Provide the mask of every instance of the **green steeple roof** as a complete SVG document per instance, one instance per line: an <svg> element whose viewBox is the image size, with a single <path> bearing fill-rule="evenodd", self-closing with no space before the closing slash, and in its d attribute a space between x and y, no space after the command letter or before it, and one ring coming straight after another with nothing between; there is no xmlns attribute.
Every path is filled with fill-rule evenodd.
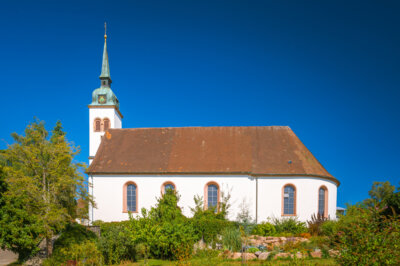
<svg viewBox="0 0 400 266"><path fill-rule="evenodd" d="M107 49L107 42L106 44L107 34L104 35L105 40L104 45L102 65L102 69L100 77L101 83L101 87L93 91L92 96L92 103L88 106L115 106L119 110L119 101L114 93L111 89L111 80L110 76L109 63Z"/></svg>
<svg viewBox="0 0 400 266"><path fill-rule="evenodd" d="M107 49L107 35L104 35L105 40L104 43L103 57L102 64L102 69L101 73L100 78L109 78L110 80L110 74L109 63Z"/></svg>

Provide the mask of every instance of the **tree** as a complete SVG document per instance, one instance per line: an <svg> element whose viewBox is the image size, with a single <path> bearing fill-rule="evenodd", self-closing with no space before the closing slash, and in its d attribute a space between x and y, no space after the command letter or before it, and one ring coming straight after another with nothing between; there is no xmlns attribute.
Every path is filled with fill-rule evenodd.
<svg viewBox="0 0 400 266"><path fill-rule="evenodd" d="M364 202L367 206L371 207L381 203L385 201L386 199L392 195L395 189L395 186L391 185L389 181L384 181L386 182L374 182L372 188L368 193L370 196L370 198L365 200Z"/></svg>
<svg viewBox="0 0 400 266"><path fill-rule="evenodd" d="M93 202L88 195L82 170L85 166L74 161L74 157L80 150L67 141L60 122L56 123L50 138L43 122L36 120L25 128L25 135L12 134L15 144L9 145L3 156L7 162L3 167L3 174L7 188L2 197L3 205L0 210L0 243L3 248L7 248L19 254L19 259L24 260L38 250L37 246L44 237L46 239L47 255L51 255L52 251L51 238L80 215L77 208L77 198L89 202Z"/></svg>
<svg viewBox="0 0 400 266"><path fill-rule="evenodd" d="M381 214L388 215L400 215L400 186L395 193L395 186L388 181L385 182L374 182L372 188L369 192L370 198L364 200L364 204L368 207L377 207L383 209Z"/></svg>

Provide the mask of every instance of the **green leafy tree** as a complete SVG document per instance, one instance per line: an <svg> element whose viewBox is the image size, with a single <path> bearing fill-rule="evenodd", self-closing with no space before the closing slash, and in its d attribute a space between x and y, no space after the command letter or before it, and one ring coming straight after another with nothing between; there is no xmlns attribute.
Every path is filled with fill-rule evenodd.
<svg viewBox="0 0 400 266"><path fill-rule="evenodd" d="M346 215L341 217L337 225L337 229L338 248L341 254L336 259L340 265L400 265L400 220L398 216L388 216L382 215L383 208L371 207L366 208L359 205L348 206Z"/></svg>
<svg viewBox="0 0 400 266"><path fill-rule="evenodd" d="M395 186L391 185L392 184L388 181L384 181L386 182L374 182L372 188L369 192L370 198L364 200L364 204L369 207L372 207L385 202L394 192L395 190Z"/></svg>
<svg viewBox="0 0 400 266"><path fill-rule="evenodd" d="M91 201L87 191L83 174L84 165L74 161L75 154L80 150L67 141L60 122L57 123L50 137L43 122L37 120L26 127L24 135L11 134L15 142L2 154L6 163L2 168L7 189L2 195L3 205L0 210L0 243L3 248L7 248L19 254L20 261L33 254L38 250L37 246L44 237L46 240L47 254L51 255L52 251L51 238L69 223L80 216L87 215L78 212L77 203L78 198L86 202Z"/></svg>

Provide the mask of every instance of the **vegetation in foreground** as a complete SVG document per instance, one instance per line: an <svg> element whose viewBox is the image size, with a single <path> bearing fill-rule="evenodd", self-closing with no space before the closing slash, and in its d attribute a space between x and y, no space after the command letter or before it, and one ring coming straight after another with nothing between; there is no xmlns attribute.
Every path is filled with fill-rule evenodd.
<svg viewBox="0 0 400 266"><path fill-rule="evenodd" d="M74 162L77 149L67 141L59 122L50 134L46 131L42 122L36 121L28 126L24 136L14 134L15 143L9 146L7 150L0 152L0 246L18 253L21 262L35 255L39 250L38 245L43 239L47 240L47 254L49 258L44 261L44 265L63 265L67 264L88 265L151 264L155 265L176 264L207 265L243 263L244 255L236 260L229 259L231 255L239 252L249 254L248 264L274 264L327 265L336 263L346 265L400 265L400 188L396 188L388 182L375 183L370 192L370 198L353 206L348 206L347 213L336 220L331 220L315 215L306 223L300 222L293 218L285 219L272 219L256 225L244 202L236 222L226 220L229 209L229 194L224 194L220 205L215 209L203 210L203 199L199 196L194 198L193 218L186 218L178 206L179 194L173 190L169 190L159 198L157 204L149 210L143 209L140 216L124 222L114 223L96 222L101 229L101 236L99 237L74 222L76 218L85 218L86 208L78 209L76 198L83 199L86 205L91 201L86 192L81 164ZM261 237L276 236L292 239L299 237L308 241L290 241L269 245L255 245L253 234ZM256 254L266 253L265 260L252 261ZM61 236L55 241L53 253L50 239L57 234ZM322 258L314 259L309 257L315 252ZM284 254L287 258L275 258Z"/></svg>

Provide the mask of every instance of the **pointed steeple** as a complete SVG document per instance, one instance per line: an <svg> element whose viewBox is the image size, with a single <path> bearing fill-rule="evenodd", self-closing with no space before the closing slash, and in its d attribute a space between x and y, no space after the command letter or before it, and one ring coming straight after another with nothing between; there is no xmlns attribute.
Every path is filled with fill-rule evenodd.
<svg viewBox="0 0 400 266"><path fill-rule="evenodd" d="M109 63L107 49L107 43L106 26L106 22L105 25L105 31L104 40L105 38L104 45L103 55L102 64L102 69L100 77L101 83L101 87L107 87L109 88L112 81L111 82L110 74Z"/></svg>

